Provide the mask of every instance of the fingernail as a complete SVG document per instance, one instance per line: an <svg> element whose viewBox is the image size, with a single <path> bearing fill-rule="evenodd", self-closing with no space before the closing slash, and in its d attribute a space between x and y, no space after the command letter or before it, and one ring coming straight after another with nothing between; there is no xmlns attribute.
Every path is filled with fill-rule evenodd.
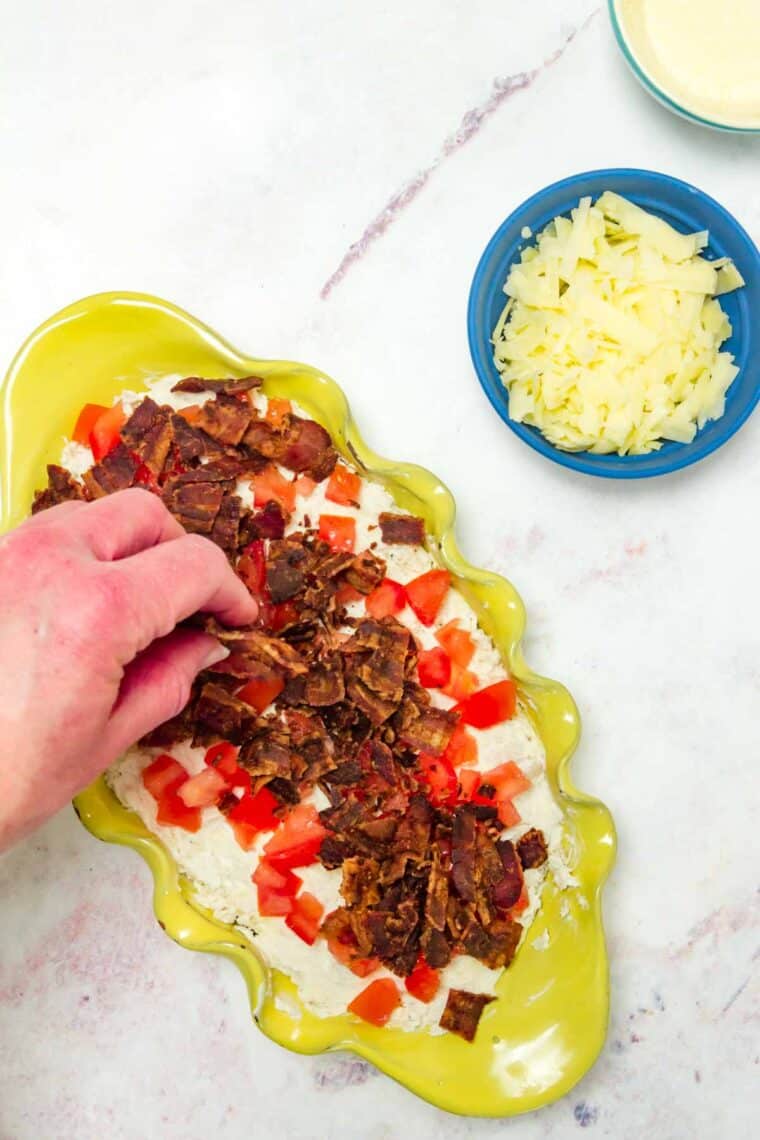
<svg viewBox="0 0 760 1140"><path fill-rule="evenodd" d="M216 642L203 660L201 667L203 669L208 668L218 663L227 658L230 654L230 650L225 647L218 642Z"/></svg>

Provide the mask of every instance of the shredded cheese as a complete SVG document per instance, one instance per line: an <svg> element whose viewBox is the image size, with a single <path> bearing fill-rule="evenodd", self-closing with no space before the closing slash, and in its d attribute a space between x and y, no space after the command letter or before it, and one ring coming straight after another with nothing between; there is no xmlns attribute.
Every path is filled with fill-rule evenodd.
<svg viewBox="0 0 760 1140"><path fill-rule="evenodd" d="M503 290L509 299L494 330L495 363L509 392L511 419L536 426L553 445L565 450L588 450L595 453L644 454L660 448L662 439L689 443L708 420L718 419L724 412L726 392L738 372L731 354L719 348L731 334L730 321L715 297L744 285L740 272L727 258L710 262L700 255L708 240L708 233L682 234L661 219L616 194L605 191L595 203L584 197L570 215L554 218L511 269Z"/></svg>

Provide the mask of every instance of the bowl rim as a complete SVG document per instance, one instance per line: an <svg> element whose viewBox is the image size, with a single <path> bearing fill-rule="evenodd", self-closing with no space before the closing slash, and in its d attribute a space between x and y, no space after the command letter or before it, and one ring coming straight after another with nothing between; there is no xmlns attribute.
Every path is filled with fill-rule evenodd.
<svg viewBox="0 0 760 1140"><path fill-rule="evenodd" d="M731 424L730 429L709 444L698 447L699 433L690 444L680 445L680 450L666 453L659 464L655 463L647 470L634 467L613 469L599 463L607 457L586 451L563 451L553 445L535 428L515 421L508 415L508 408L493 394L489 382L497 372L491 356L483 353L480 342L481 326L476 310L482 284L504 232L515 224L524 213L554 191L570 189L579 182L595 179L601 180L626 177L648 182L653 181L666 189L675 187L714 209L752 253L758 274L760 274L760 251L742 224L719 202L706 192L684 180L661 172L635 167L610 167L582 171L546 185L521 202L501 223L491 236L478 261L471 283L467 305L467 331L470 354L480 385L492 407L510 430L535 451L561 466L600 478L617 479L639 479L656 477L674 473L707 458L731 439L750 417L760 399L760 374L748 404ZM614 456L619 459L637 458Z"/></svg>
<svg viewBox="0 0 760 1140"><path fill-rule="evenodd" d="M621 0L607 0L609 14L614 35L621 52L635 77L648 93L669 110L687 120L702 127L730 133L748 135L760 135L760 126L745 126L718 119L711 119L696 112L678 101L647 72L636 56L623 27L623 22L619 12Z"/></svg>
<svg viewBox="0 0 760 1140"><path fill-rule="evenodd" d="M246 980L253 1017L266 1036L292 1050L309 1054L347 1048L437 1107L465 1115L501 1117L533 1110L568 1092L595 1062L605 1040L609 1010L609 977L602 921L602 889L615 859L616 839L613 819L603 803L578 789L569 767L580 737L580 716L568 689L533 672L522 656L526 611L514 586L504 577L474 568L461 554L455 537L455 503L447 487L423 468L382 458L363 441L341 389L325 374L305 364L245 356L207 326L176 306L145 293L103 293L83 299L49 318L25 341L0 388L1 428L27 428L14 452L33 451L28 465L10 464L0 470L4 505L0 528L13 522L26 507L44 461L60 454L61 408L69 419L75 397L106 399L136 381L171 370L158 365L171 359L177 370L200 367L196 374L264 375L265 391L298 399L336 435L336 443L347 458L428 510L432 550L477 600L475 607L526 697L547 749L547 768L565 818L572 821L580 847L575 870L585 902L570 900L572 923L562 924L561 892L547 888L535 933L555 921L551 946L539 950L526 943L516 962L521 964L521 986L534 986L537 969L541 980L513 1023L518 1048L532 1016L550 1020L547 1031L535 1037L540 1083L526 1081L526 1059L517 1051L510 1086L505 1060L498 1067L490 1034L470 1046L451 1035L430 1036L372 1027L343 1016L326 1019L293 1017L275 998L289 995L287 978L268 968L243 934L202 910L164 845L133 814L120 805L102 777L76 798L75 809L85 827L101 839L135 849L152 869L154 912L164 931L182 947L230 957ZM57 384L63 402L41 434L34 414L41 389ZM432 1056L456 1077L446 1081L430 1064ZM578 985L585 985L583 1002L566 1000L567 985L576 997ZM515 1010L502 996L493 1008ZM546 970L554 969L551 986L546 986ZM490 1082L485 1096L478 1082ZM482 1067L483 1048L491 1063ZM511 1039L498 1038L502 1051ZM522 989L510 991L519 1001Z"/></svg>

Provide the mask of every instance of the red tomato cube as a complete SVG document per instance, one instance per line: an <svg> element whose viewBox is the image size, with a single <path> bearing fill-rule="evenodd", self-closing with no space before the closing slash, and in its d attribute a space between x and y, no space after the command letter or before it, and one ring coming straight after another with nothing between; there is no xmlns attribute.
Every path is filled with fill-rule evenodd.
<svg viewBox="0 0 760 1140"><path fill-rule="evenodd" d="M354 553L356 540L356 521L353 517L330 515L324 514L319 517L319 537L329 545L333 550Z"/></svg>
<svg viewBox="0 0 760 1140"><path fill-rule="evenodd" d="M401 1004L401 997L394 981L388 978L372 981L348 1006L349 1011L368 1023L378 1026L384 1026L387 1022L395 1009Z"/></svg>
<svg viewBox="0 0 760 1140"><path fill-rule="evenodd" d="M366 598L365 607L370 616L378 620L384 617L398 614L404 609L407 603L406 592L402 584L386 577Z"/></svg>
<svg viewBox="0 0 760 1140"><path fill-rule="evenodd" d="M423 574L406 584L405 589L409 604L422 624L429 626L433 624L449 589L451 581L450 571L439 569L433 569Z"/></svg>
<svg viewBox="0 0 760 1140"><path fill-rule="evenodd" d="M449 658L442 648L435 648L420 651L418 655L418 672L421 685L428 688L442 688L447 685L451 677L452 664Z"/></svg>

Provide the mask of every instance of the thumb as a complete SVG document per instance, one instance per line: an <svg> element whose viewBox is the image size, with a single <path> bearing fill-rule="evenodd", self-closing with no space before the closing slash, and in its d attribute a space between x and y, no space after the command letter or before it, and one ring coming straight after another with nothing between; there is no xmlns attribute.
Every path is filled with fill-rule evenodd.
<svg viewBox="0 0 760 1140"><path fill-rule="evenodd" d="M111 713L106 732L108 753L114 759L144 735L178 714L188 702L193 682L200 671L228 656L228 651L213 637L199 630L178 628L168 635L153 642L125 668L118 696Z"/></svg>

